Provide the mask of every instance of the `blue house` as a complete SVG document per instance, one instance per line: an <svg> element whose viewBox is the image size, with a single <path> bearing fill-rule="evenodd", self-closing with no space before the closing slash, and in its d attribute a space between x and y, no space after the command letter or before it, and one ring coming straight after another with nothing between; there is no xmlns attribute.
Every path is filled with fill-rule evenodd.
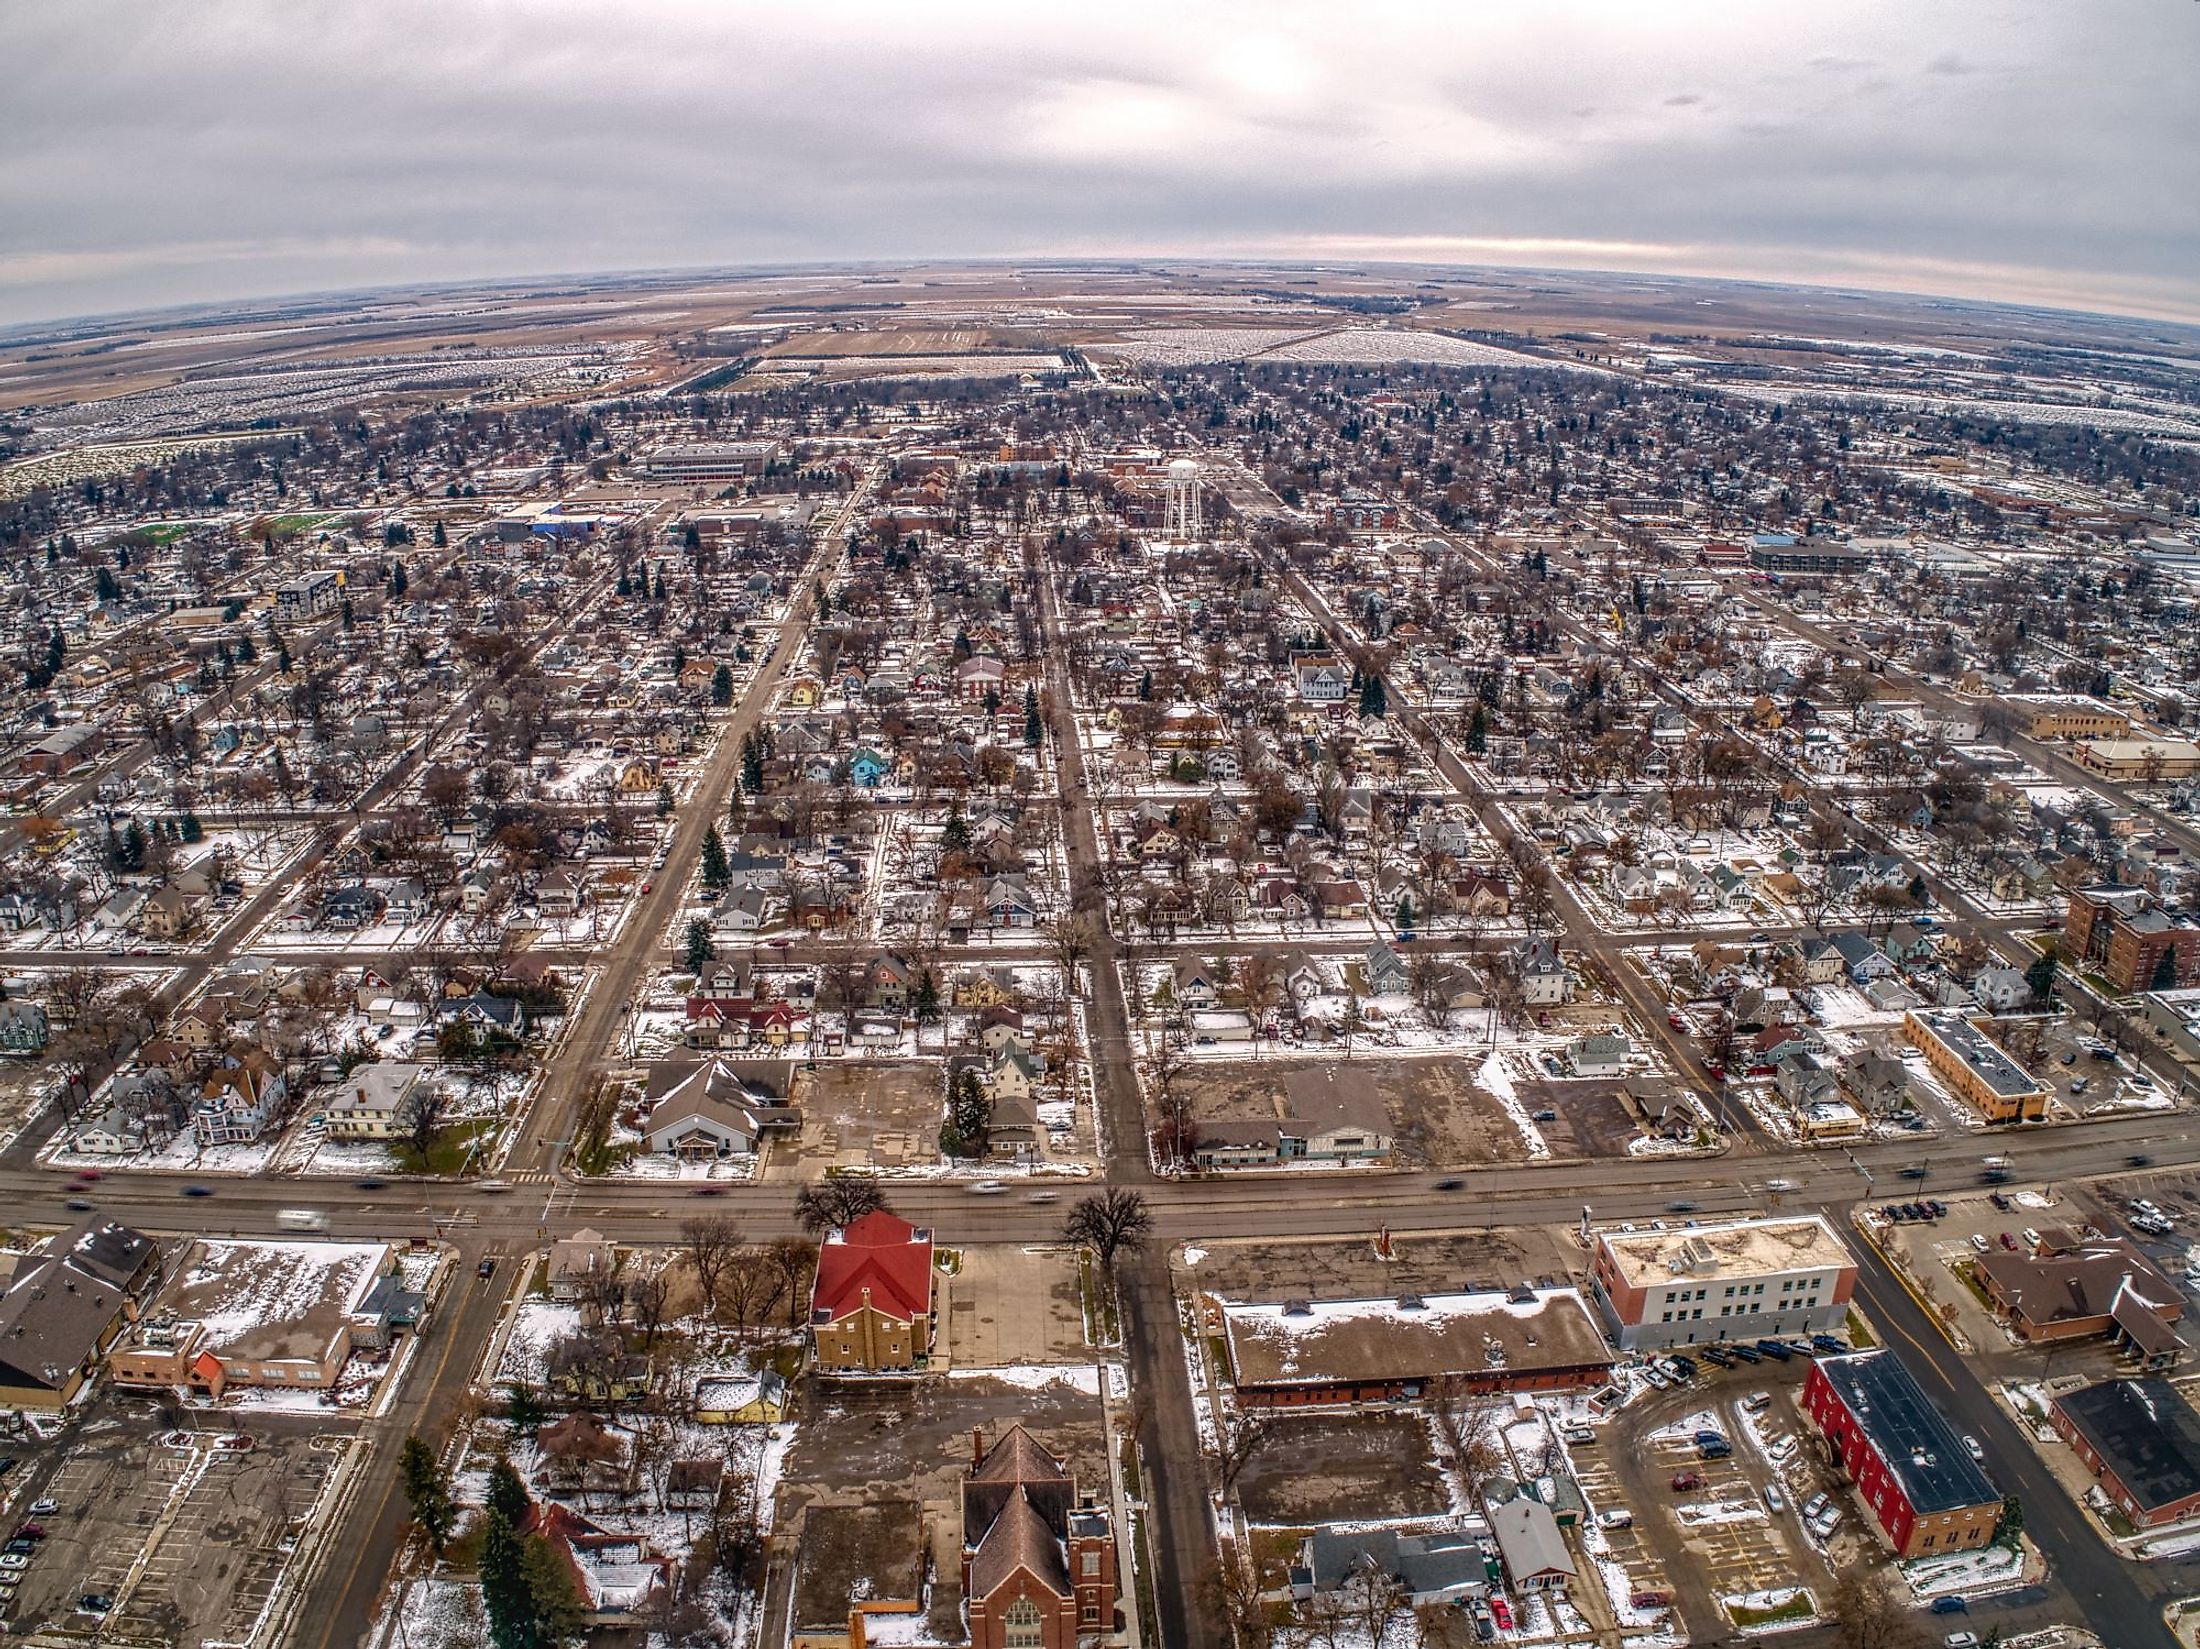
<svg viewBox="0 0 2200 1649"><path fill-rule="evenodd" d="M879 786L889 774L890 763L877 752L867 748L859 748L849 759L849 771L851 780L857 787L872 788Z"/></svg>

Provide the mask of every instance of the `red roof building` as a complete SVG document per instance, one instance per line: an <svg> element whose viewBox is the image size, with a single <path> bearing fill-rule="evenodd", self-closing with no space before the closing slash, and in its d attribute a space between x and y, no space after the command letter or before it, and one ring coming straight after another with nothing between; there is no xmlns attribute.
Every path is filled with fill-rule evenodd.
<svg viewBox="0 0 2200 1649"><path fill-rule="evenodd" d="M820 1249L814 1282L810 1326L817 1367L826 1373L903 1371L921 1367L928 1359L936 1317L936 1291L932 1235L881 1209L865 1215L828 1237Z"/></svg>

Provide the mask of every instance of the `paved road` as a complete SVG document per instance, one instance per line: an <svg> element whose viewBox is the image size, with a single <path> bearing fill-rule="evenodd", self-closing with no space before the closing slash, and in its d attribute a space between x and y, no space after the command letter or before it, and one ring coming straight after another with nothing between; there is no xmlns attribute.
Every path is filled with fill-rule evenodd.
<svg viewBox="0 0 2200 1649"><path fill-rule="evenodd" d="M817 583L844 556L843 529L879 477L877 471L847 499L822 533L774 637L770 659L753 674L740 702L724 722L705 771L674 823L672 840L647 894L641 896L611 951L595 953L596 968L578 1008L571 1015L527 1115L522 1118L509 1162L513 1168L557 1171L614 1031L627 1014L635 985L657 956L669 921L681 905L710 827L718 820L739 769L742 741L762 718L807 629Z"/></svg>
<svg viewBox="0 0 2200 1649"><path fill-rule="evenodd" d="M1215 1536L1190 1378L1164 1246L1156 1244L1119 1261L1123 1345L1142 1419L1137 1435L1153 1529L1154 1590L1161 1642L1170 1649L1211 1649L1222 1641L1214 1622L1200 1606L1201 1582L1213 1560ZM1147 1126L1121 978L1121 958L1102 892L1101 858L1070 694L1059 673L1062 649L1058 597L1049 576L1042 578L1041 613L1055 668L1049 672L1047 707L1064 794L1065 843L1080 910L1092 927L1088 1034L1096 1104L1106 1113L1096 1123L1106 1144L1111 1183L1135 1185L1152 1198L1157 1188L1147 1145Z"/></svg>
<svg viewBox="0 0 2200 1649"><path fill-rule="evenodd" d="M1858 1256L1858 1300L1935 1405L1958 1430L1980 1439L1995 1483L2022 1501L2026 1530L2050 1562L2053 1586L2068 1594L2082 1619L2117 1649L2171 1649L2176 1641L2159 1614L2166 1597L2190 1593L2200 1572L2197 1562L2139 1565L2126 1562L2106 1545L2009 1415L1996 1402L1879 1256L1867 1244L1853 1243ZM2069 1610L2049 1607L2044 1616L2069 1619Z"/></svg>

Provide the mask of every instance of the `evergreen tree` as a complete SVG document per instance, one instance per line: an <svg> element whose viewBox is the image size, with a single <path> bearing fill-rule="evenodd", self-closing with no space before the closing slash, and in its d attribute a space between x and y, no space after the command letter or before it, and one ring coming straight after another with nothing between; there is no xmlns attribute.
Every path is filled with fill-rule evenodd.
<svg viewBox="0 0 2200 1649"><path fill-rule="evenodd" d="M970 844L970 834L958 799L952 803L941 833L941 846L944 853L961 853L967 850Z"/></svg>
<svg viewBox="0 0 2200 1649"><path fill-rule="evenodd" d="M715 891L724 887L730 879L730 875L724 843L715 822L707 830L701 849L701 874L705 888Z"/></svg>
<svg viewBox="0 0 2200 1649"><path fill-rule="evenodd" d="M524 1570L524 1548L516 1528L509 1519L491 1510L485 1518L477 1565L493 1645L498 1649L538 1649L528 1580Z"/></svg>
<svg viewBox="0 0 2200 1649"><path fill-rule="evenodd" d="M409 1434L402 1448L400 1462L402 1482L414 1516L438 1556L442 1554L455 1525L456 1509L451 1493L449 1473L431 1447L416 1434Z"/></svg>
<svg viewBox="0 0 2200 1649"><path fill-rule="evenodd" d="M132 872L142 871L145 866L149 845L146 833L141 823L133 817L125 830L123 840L123 854L126 869Z"/></svg>
<svg viewBox="0 0 2200 1649"><path fill-rule="evenodd" d="M548 1649L578 1635L585 1624L586 1610L566 1561L548 1540L538 1536L528 1538L523 1544L522 1565L535 1644Z"/></svg>
<svg viewBox="0 0 2200 1649"><path fill-rule="evenodd" d="M235 655L240 664L249 665L257 661L257 648L249 632L242 632L237 639Z"/></svg>
<svg viewBox="0 0 2200 1649"><path fill-rule="evenodd" d="M688 656L684 644L676 644L672 656L672 672L675 678L679 677L684 671L688 660Z"/></svg>
<svg viewBox="0 0 2200 1649"><path fill-rule="evenodd" d="M204 833L203 826L195 812L187 809L183 814L179 822L179 830L182 841L188 844L195 844L203 840Z"/></svg>
<svg viewBox="0 0 2200 1649"><path fill-rule="evenodd" d="M939 1020L941 1005L938 985L933 971L928 968L920 972L912 998L912 1009L914 1016L920 1025Z"/></svg>
<svg viewBox="0 0 2200 1649"><path fill-rule="evenodd" d="M1361 683L1358 703L1360 716L1380 718L1387 716L1387 692L1383 678L1379 673L1370 673L1364 677Z"/></svg>
<svg viewBox="0 0 2200 1649"><path fill-rule="evenodd" d="M393 598L402 598L407 592L409 585L408 575L404 565L401 561L393 564L390 586L390 592Z"/></svg>
<svg viewBox="0 0 2200 1649"><path fill-rule="evenodd" d="M434 524L433 537L433 545L439 548L448 546L448 536L445 523L439 518Z"/></svg>
<svg viewBox="0 0 2200 1649"><path fill-rule="evenodd" d="M1475 708L1465 736L1466 748L1470 754L1480 755L1486 750L1488 727L1488 715L1485 707L1478 703Z"/></svg>
<svg viewBox="0 0 2200 1649"><path fill-rule="evenodd" d="M685 931L684 958L686 968L691 972L699 971L704 964L714 958L714 948L709 925L703 918L698 917L690 920Z"/></svg>
<svg viewBox="0 0 2200 1649"><path fill-rule="evenodd" d="M743 740L741 759L741 788L752 794L759 792L762 786L767 745L761 730L753 729Z"/></svg>
<svg viewBox="0 0 2200 1649"><path fill-rule="evenodd" d="M531 1498L519 1474L506 1457L500 1456L490 1467L484 1500L489 1513L503 1517L515 1528L523 1525L531 1505Z"/></svg>
<svg viewBox="0 0 2200 1649"><path fill-rule="evenodd" d="M942 1153L953 1157L970 1158L982 1155L986 1149L992 1110L992 1105L974 1069L965 1068L957 1078L950 1097L949 1114L941 1132L940 1143Z"/></svg>
<svg viewBox="0 0 2200 1649"><path fill-rule="evenodd" d="M515 1380L507 1387L506 1406L506 1418L515 1435L530 1441L546 1422L547 1416L542 1402L525 1382Z"/></svg>
<svg viewBox="0 0 2200 1649"><path fill-rule="evenodd" d="M668 817L674 810L675 798L668 781L661 781L656 795L656 811L659 818Z"/></svg>
<svg viewBox="0 0 2200 1649"><path fill-rule="evenodd" d="M722 661L714 672L711 683L711 696L714 706L727 707L732 701L734 685L730 666Z"/></svg>
<svg viewBox="0 0 2200 1649"><path fill-rule="evenodd" d="M95 580L95 592L97 600L102 604L113 604L121 599L120 587L112 572L104 566L98 569Z"/></svg>
<svg viewBox="0 0 2200 1649"><path fill-rule="evenodd" d="M351 601L347 595L340 603L340 617L343 630L350 631L355 627L355 616Z"/></svg>
<svg viewBox="0 0 2200 1649"><path fill-rule="evenodd" d="M1037 749L1043 741L1043 726L1035 684L1029 684L1026 689L1025 700L1024 742L1028 748Z"/></svg>
<svg viewBox="0 0 2200 1649"><path fill-rule="evenodd" d="M279 634L277 640L277 669L279 674L287 675L292 669L292 658L286 642Z"/></svg>

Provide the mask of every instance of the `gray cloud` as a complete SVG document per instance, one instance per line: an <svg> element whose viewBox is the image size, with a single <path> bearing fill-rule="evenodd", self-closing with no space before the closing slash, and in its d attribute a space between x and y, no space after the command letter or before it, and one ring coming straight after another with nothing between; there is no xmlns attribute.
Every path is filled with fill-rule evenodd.
<svg viewBox="0 0 2200 1649"><path fill-rule="evenodd" d="M1475 8L1372 0L1343 29L1333 7L1231 0L1194 7L1133 0L1074 13L981 0L769 8L739 0L79 0L67 6L0 8L0 57L19 67L0 129L0 319L398 281L757 261L1060 253L1296 252L1313 246L1525 248L1516 259L1915 285L2200 314L2200 209L2184 182L2200 170L2200 33L2187 9L2141 0L2013 0L1923 8L1891 0L1779 9L1729 0ZM1869 71L1924 64L1906 80Z"/></svg>

